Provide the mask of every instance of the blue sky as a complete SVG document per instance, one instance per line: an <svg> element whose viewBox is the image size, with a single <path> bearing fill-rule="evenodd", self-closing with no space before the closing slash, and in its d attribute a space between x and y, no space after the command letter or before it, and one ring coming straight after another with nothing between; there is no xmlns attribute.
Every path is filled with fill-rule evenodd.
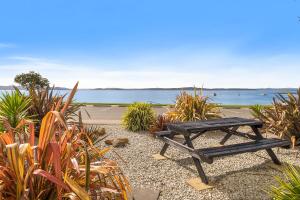
<svg viewBox="0 0 300 200"><path fill-rule="evenodd" d="M300 70L300 23L298 17L300 13L300 2L296 0L184 0L85 0L17 1L12 0L0 2L0 85L11 85L16 74L32 70L38 71L56 85L70 87L79 79L81 88L110 87L138 88L145 87L179 87L183 86L226 87L252 88L263 87L300 87Z"/></svg>

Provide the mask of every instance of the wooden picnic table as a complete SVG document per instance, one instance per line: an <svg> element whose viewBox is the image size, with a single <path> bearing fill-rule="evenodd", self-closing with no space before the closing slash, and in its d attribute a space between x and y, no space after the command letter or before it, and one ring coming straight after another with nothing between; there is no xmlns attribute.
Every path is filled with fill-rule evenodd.
<svg viewBox="0 0 300 200"><path fill-rule="evenodd" d="M224 118L218 119L187 122L173 123L167 125L169 131L162 131L157 133L158 138L162 139L165 143L160 153L163 156L170 145L188 153L191 155L200 177L202 181L207 184L208 180L202 167L200 161L203 161L212 164L215 157L219 157L251 152L255 152L261 150L265 150L275 164L281 165L279 160L271 148L278 147L290 146L290 141L273 138L264 138L259 130L264 124L260 121L257 120L234 117L232 118ZM213 131L218 130L224 132L225 136L219 143L224 146L195 149L192 142L194 140L200 136L210 131ZM226 142L232 135L247 138L253 141L229 145L224 145ZM246 126L250 127L253 133L247 133L237 131L241 126ZM175 135L183 135L184 139L184 143L179 143L173 139Z"/></svg>

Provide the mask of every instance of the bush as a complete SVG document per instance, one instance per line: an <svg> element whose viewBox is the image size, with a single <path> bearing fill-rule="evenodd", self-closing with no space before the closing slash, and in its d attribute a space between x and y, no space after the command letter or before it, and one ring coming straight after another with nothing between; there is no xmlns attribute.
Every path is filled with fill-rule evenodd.
<svg viewBox="0 0 300 200"><path fill-rule="evenodd" d="M290 139L294 147L300 137L300 87L295 96L289 92L286 98L280 94L276 95L276 96L273 100L272 106L261 109L256 111L255 116L259 119L264 122L264 128L266 132L271 133L277 135L282 138Z"/></svg>
<svg viewBox="0 0 300 200"><path fill-rule="evenodd" d="M149 130L151 134L155 134L155 132L157 132L167 130L167 124L171 122L167 115L163 114L164 115L158 115L151 125Z"/></svg>
<svg viewBox="0 0 300 200"><path fill-rule="evenodd" d="M182 92L179 96L177 96L175 105L173 110L166 113L167 117L172 121L179 121L183 122L187 121L204 120L217 118L221 118L219 114L220 112L216 104L215 104L209 102L209 98L196 93L196 90L194 95L191 95L186 92Z"/></svg>
<svg viewBox="0 0 300 200"><path fill-rule="evenodd" d="M299 167L295 167L291 165L286 168L285 173L284 173L287 180L284 180L278 177L276 179L279 184L279 186L278 187L272 186L270 194L274 200L295 200L300 199L300 169Z"/></svg>
<svg viewBox="0 0 300 200"><path fill-rule="evenodd" d="M64 99L66 95L61 95L57 93L54 92L54 87L50 88L51 87L48 87L44 88L38 88L40 89L29 90L30 106L29 110L28 111L35 123L36 131L35 131L37 138L39 135L39 131L41 123L42 120L47 113L54 109L61 109L63 108L65 103ZM81 105L79 104L74 104L71 102L66 109L65 113L64 111L64 116L67 121L74 121L74 115L75 117L78 110L79 110Z"/></svg>
<svg viewBox="0 0 300 200"><path fill-rule="evenodd" d="M22 119L26 119L29 115L28 110L30 109L30 105L31 99L25 96L25 95L18 91L12 91L11 93L5 92L1 98L0 96L0 119L2 122L5 121L12 127L14 128L19 124ZM0 125L0 126L4 126L2 125Z"/></svg>
<svg viewBox="0 0 300 200"><path fill-rule="evenodd" d="M264 106L257 104L256 105L250 106L251 113L254 118L258 118L259 119L260 114L263 112L264 108Z"/></svg>
<svg viewBox="0 0 300 200"><path fill-rule="evenodd" d="M155 119L155 115L153 110L150 104L146 103L139 102L135 102L129 106L126 112L123 117L123 124L126 129L130 131L136 132L141 131L145 131L149 130L150 126L153 122Z"/></svg>
<svg viewBox="0 0 300 200"><path fill-rule="evenodd" d="M75 125L68 127L64 115L68 106L71 102L77 88L77 84L61 109L61 101L57 103L57 108L53 107L53 110L47 113L42 121L38 140L35 142L34 131L34 124L24 119L17 125L19 131L16 133L14 128L8 128L0 134L0 199L47 199L51 200L58 199L110 199L123 200L128 199L127 193L130 189L129 183L118 166L113 160L109 160L105 158L104 154L109 151L109 148L100 149L91 142L85 142L89 135L81 128Z"/></svg>

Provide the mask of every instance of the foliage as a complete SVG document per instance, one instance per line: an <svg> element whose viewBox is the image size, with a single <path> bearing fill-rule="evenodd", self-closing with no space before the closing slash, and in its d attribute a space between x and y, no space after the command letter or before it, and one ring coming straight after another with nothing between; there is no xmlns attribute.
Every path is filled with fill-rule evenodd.
<svg viewBox="0 0 300 200"><path fill-rule="evenodd" d="M79 111L78 118L79 120L78 127L84 131L88 137L87 137L83 140L86 142L91 142L96 145L96 144L104 138L103 136L106 134L106 130L98 125L94 125L86 124L83 123L82 118L81 111ZM88 112L87 114L89 115Z"/></svg>
<svg viewBox="0 0 300 200"><path fill-rule="evenodd" d="M131 105L128 108L126 112L123 117L123 124L125 128L131 131L136 132L141 131L145 131L149 130L150 126L153 122L155 118L154 116L155 116L154 112L150 104L146 103L138 102L136 102Z"/></svg>
<svg viewBox="0 0 300 200"><path fill-rule="evenodd" d="M10 123L8 124L14 128L19 124L21 120L27 118L29 115L28 111L30 108L30 98L27 97L23 94L18 91L13 91L9 93L8 92L4 93L0 99L0 120L3 121L4 119Z"/></svg>
<svg viewBox="0 0 300 200"><path fill-rule="evenodd" d="M14 80L15 82L19 84L23 87L27 89L29 91L31 90L44 88L49 86L49 82L47 78L42 77L40 74L33 71L29 71L28 73L24 73L17 75L16 76Z"/></svg>
<svg viewBox="0 0 300 200"><path fill-rule="evenodd" d="M251 114L254 116L252 117L259 118L260 114L263 113L264 107L264 106L257 104L256 105L250 106Z"/></svg>
<svg viewBox="0 0 300 200"><path fill-rule="evenodd" d="M130 189L128 182L115 162L104 157L109 148L99 149L89 142L84 142L84 139L88 137L86 133L75 125L68 127L64 116L67 109L71 102L77 88L77 83L76 85L62 108L62 102L61 101L49 112L45 116L42 121L40 131L40 137L35 142L34 133L34 125L31 121L21 120L16 129L22 131L22 134L15 134L15 129L7 129L6 132L0 134L0 199L16 200L27 199L35 200L42 199L80 199L84 200L91 199L127 199L128 192Z"/></svg>
<svg viewBox="0 0 300 200"><path fill-rule="evenodd" d="M36 136L38 136L40 125L42 120L47 113L52 110L59 105L61 110L64 107L65 103L63 100L64 99L66 95L59 95L58 93L54 93L54 87L50 88L50 87L43 88L45 89L30 90L29 94L31 101L31 105L29 110L28 111L33 118L36 124ZM80 109L80 104L76 104L70 103L66 109L64 113L64 117L67 121L74 120L74 116L76 116L76 112Z"/></svg>
<svg viewBox="0 0 300 200"><path fill-rule="evenodd" d="M194 95L191 95L186 92L181 92L181 94L177 96L176 101L174 108L174 110L170 111L169 110L166 114L171 121L183 121L181 122L187 121L204 120L216 118L219 118L220 116L219 114L220 112L216 104L211 103L209 102L209 98L204 96L200 93L198 95L195 89Z"/></svg>
<svg viewBox="0 0 300 200"><path fill-rule="evenodd" d="M295 167L291 165L287 167L286 166L285 175L285 176L287 180L284 180L278 177L276 177L276 179L279 184L279 186L278 187L272 186L270 195L272 196L274 200L296 200L300 199L300 169L299 167Z"/></svg>
<svg viewBox="0 0 300 200"><path fill-rule="evenodd" d="M295 96L289 92L286 98L284 95L279 94L273 99L273 103L271 107L267 107L261 110L256 112L257 118L264 122L265 126L264 127L266 132L274 134L279 136L282 138L286 138L291 140L294 147L300 137L300 87Z"/></svg>
<svg viewBox="0 0 300 200"><path fill-rule="evenodd" d="M167 130L167 123L170 123L171 121L168 117L167 115L163 114L162 115L158 115L150 127L149 131L150 131L151 134L155 134L155 132L157 132Z"/></svg>

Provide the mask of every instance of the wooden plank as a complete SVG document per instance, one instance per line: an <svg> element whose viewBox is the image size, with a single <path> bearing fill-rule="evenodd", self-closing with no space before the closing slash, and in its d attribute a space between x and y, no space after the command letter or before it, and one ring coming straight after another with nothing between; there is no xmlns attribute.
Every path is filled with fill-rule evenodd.
<svg viewBox="0 0 300 200"><path fill-rule="evenodd" d="M207 152L211 150L212 151L224 151L224 149L231 150L229 149L241 148L251 146L254 144L258 144L258 145L262 144L279 143L279 144L283 143L285 144L290 142L288 141L274 138L270 138L268 139L264 139L256 141L246 142L242 143L234 144L223 146L213 147L198 149L196 150L200 150L207 151Z"/></svg>
<svg viewBox="0 0 300 200"><path fill-rule="evenodd" d="M203 153L196 152L195 149L193 149L189 147L178 142L166 137L157 137L162 140L167 144L175 147L176 147L176 148L181 150L191 155L191 156L204 161L210 163L212 163L212 160L208 158L203 155L201 154Z"/></svg>
<svg viewBox="0 0 300 200"><path fill-rule="evenodd" d="M251 142L239 144L225 146L221 147L217 147L202 149L198 150L198 152L202 154L206 157L212 157L210 158L216 157L245 153L249 152L253 152L266 149L272 149L270 148L285 146L289 144L289 141L279 140L280 139L274 140L268 139L264 139L256 142Z"/></svg>
<svg viewBox="0 0 300 200"><path fill-rule="evenodd" d="M169 131L158 131L160 132L155 132L155 135L159 137L166 136L172 135L170 134L173 132Z"/></svg>
<svg viewBox="0 0 300 200"><path fill-rule="evenodd" d="M225 132L231 135L234 135L242 137L249 139L255 140L260 139L255 135L247 133L244 133L239 131L222 128L221 130L224 132Z"/></svg>
<svg viewBox="0 0 300 200"><path fill-rule="evenodd" d="M209 120L205 120L189 122L178 123L168 124L168 129L175 132L187 134L190 133L200 132L205 130L209 131L212 130L218 130L222 128L227 128L241 126L255 126L259 128L264 124L260 121L251 119L237 118L239 117L234 117L232 118L225 118Z"/></svg>

